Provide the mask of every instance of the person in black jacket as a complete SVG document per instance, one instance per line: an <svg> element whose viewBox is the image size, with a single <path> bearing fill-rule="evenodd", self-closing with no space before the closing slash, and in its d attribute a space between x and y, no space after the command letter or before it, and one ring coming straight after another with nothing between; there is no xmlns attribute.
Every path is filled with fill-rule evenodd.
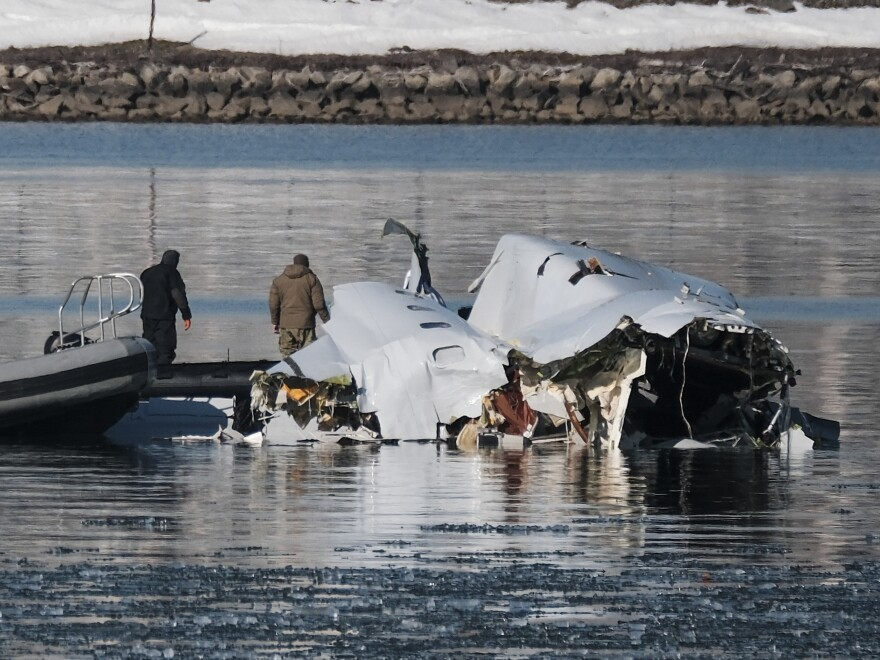
<svg viewBox="0 0 880 660"><path fill-rule="evenodd" d="M166 250L162 256L161 263L150 267L143 271L140 277L143 287L143 295L141 313L143 328L143 336L156 347L158 365L170 365L176 357L177 338L176 327L176 313L180 311L183 321L185 331L190 329L192 315L186 295L185 284L177 268L181 254L174 250Z"/></svg>

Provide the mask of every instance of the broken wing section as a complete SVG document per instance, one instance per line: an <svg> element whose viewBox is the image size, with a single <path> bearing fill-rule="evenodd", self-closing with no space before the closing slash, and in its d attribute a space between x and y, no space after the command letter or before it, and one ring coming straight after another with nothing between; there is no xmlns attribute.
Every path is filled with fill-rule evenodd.
<svg viewBox="0 0 880 660"><path fill-rule="evenodd" d="M300 422L300 427L328 431L369 429L378 437L389 439L435 439L443 433L446 425L461 417L480 417L483 395L507 381L505 370L507 347L480 334L456 314L433 300L384 283L354 283L334 287L333 319L323 326L323 336L270 370L269 376L280 374L287 389L313 391L315 396L303 397L303 403L282 399L282 407ZM266 410L274 399L269 385L260 384L257 396Z"/></svg>

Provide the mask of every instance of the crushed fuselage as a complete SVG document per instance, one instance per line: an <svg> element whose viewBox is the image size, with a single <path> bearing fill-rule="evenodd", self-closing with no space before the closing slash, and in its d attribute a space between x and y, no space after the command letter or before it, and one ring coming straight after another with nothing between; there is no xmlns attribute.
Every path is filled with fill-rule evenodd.
<svg viewBox="0 0 880 660"><path fill-rule="evenodd" d="M789 394L796 372L785 347L744 315L731 293L716 283L577 243L570 244L518 234L502 237L488 266L470 288L477 293L471 308L455 311L446 308L438 294L418 291L428 281L426 250L416 234L407 231L414 246L413 268L419 274L406 289L378 283L346 284L335 288L332 316L318 340L264 374L254 375L254 405L269 415L287 414L303 439L321 439L322 434L404 439L442 439L470 445L487 433L511 434L533 440L554 437L613 446L652 444L685 437L707 443L776 446L793 425Z"/></svg>

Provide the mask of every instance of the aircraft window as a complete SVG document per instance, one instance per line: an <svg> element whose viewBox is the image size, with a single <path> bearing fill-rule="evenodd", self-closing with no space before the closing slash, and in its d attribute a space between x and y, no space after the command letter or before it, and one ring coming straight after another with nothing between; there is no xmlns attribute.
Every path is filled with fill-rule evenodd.
<svg viewBox="0 0 880 660"><path fill-rule="evenodd" d="M465 357L465 352L461 346L454 345L437 348L433 352L433 356L435 363L438 367L447 367L462 361Z"/></svg>
<svg viewBox="0 0 880 660"><path fill-rule="evenodd" d="M440 321L436 321L432 322L424 322L420 324L420 327L427 329L440 328L450 328L451 326L449 323Z"/></svg>
<svg viewBox="0 0 880 660"><path fill-rule="evenodd" d="M412 304L411 305L407 305L407 309L414 311L435 311L430 308L418 305Z"/></svg>

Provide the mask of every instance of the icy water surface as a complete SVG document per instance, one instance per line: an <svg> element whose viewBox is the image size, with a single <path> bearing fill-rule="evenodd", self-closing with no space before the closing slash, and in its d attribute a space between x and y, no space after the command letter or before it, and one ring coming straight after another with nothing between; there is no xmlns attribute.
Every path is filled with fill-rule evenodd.
<svg viewBox="0 0 880 660"><path fill-rule="evenodd" d="M400 281L408 265L407 245L400 237L378 238L384 219L393 216L425 234L437 288L455 298L482 271L500 235L515 230L593 244L718 280L736 293L743 307L787 345L802 373L792 395L797 406L842 423L841 448L798 454L735 450L620 453L548 445L465 454L431 442L363 447L238 447L208 443L133 443L67 439L0 444L0 657L645 657L875 657L880 650L880 459L876 447L878 375L878 238L880 152L878 131L639 129L412 129L44 126L0 125L0 361L37 354L54 324L58 304L75 276L98 271L139 271L170 246L179 250L195 313L193 329L181 337L180 360L272 358L276 351L265 308L268 283L296 251L306 251L326 286L356 280Z"/></svg>

